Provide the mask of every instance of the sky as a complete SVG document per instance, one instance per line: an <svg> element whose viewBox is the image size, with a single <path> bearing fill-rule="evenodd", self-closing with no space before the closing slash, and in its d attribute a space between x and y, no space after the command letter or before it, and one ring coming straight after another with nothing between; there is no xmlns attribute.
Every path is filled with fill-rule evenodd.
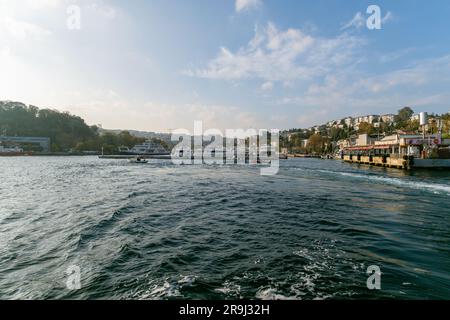
<svg viewBox="0 0 450 320"><path fill-rule="evenodd" d="M192 128L194 120L202 120L205 128L275 128L280 129L303 128L348 116L394 113L403 106L410 106L417 112L423 111L441 113L450 111L450 1L384 0L155 0L0 0L0 100L11 100L73 113L84 118L88 124L100 124L105 128L166 132L180 128ZM381 29L369 29L366 22L372 13L367 11L369 4L380 7Z"/></svg>

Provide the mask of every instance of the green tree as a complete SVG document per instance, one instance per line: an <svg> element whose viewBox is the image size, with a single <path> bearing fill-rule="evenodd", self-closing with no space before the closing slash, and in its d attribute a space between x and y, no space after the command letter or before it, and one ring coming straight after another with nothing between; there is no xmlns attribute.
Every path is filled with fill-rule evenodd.
<svg viewBox="0 0 450 320"><path fill-rule="evenodd" d="M359 128L358 133L363 134L369 134L369 135L373 133L374 132L374 128L372 124L365 122L363 122L359 124Z"/></svg>
<svg viewBox="0 0 450 320"><path fill-rule="evenodd" d="M405 130L406 129L411 118L414 113L414 111L409 107L405 107L401 109L400 109L394 119L396 126L397 129L401 129Z"/></svg>
<svg viewBox="0 0 450 320"><path fill-rule="evenodd" d="M332 141L334 142L347 138L347 130L340 128L339 128L334 127L329 130L329 136L331 140Z"/></svg>
<svg viewBox="0 0 450 320"><path fill-rule="evenodd" d="M315 154L322 153L324 150L325 145L325 141L323 137L319 134L314 134L308 139L308 143L307 148L311 153L317 153Z"/></svg>
<svg viewBox="0 0 450 320"><path fill-rule="evenodd" d="M0 101L0 135L42 137L49 137L51 140L51 150L55 152L66 152L70 150L85 151L101 151L102 147L107 150L107 153L116 153L119 146L123 145L129 147L142 143L145 139L132 136L129 132L125 131L118 134L118 135L110 133L100 134L97 126L88 126L83 119L67 112L61 112L49 109L40 109L34 106L27 106L21 102ZM29 147L29 151L35 148Z"/></svg>

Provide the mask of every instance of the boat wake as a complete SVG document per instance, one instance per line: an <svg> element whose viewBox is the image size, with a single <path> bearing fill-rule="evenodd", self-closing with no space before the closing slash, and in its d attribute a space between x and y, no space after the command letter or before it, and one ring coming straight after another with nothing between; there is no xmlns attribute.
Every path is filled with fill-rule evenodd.
<svg viewBox="0 0 450 320"><path fill-rule="evenodd" d="M338 174L349 177L359 179L363 179L371 181L380 182L380 183L392 185L400 187L405 187L413 189L431 192L439 194L443 192L450 195L450 185L447 185L430 183L414 181L406 181L401 179L381 176L367 175L357 174L353 173L339 172L335 172Z"/></svg>
<svg viewBox="0 0 450 320"><path fill-rule="evenodd" d="M371 174L363 174L351 172L341 172L330 170L319 169L299 168L294 169L305 172L315 172L323 174L334 175L346 177L354 179L362 180L366 180L368 182L372 182L404 188L408 188L422 191L431 192L435 194L446 194L450 195L450 185L417 181L410 181L403 179L383 176Z"/></svg>
<svg viewBox="0 0 450 320"><path fill-rule="evenodd" d="M370 182L375 182L383 184L412 189L430 192L437 194L445 193L450 195L450 185L423 182L415 181L409 181L402 179L390 177L375 175L369 175L347 172L340 172L325 170L319 170L320 172L325 173L329 173L346 177L362 180L366 180Z"/></svg>

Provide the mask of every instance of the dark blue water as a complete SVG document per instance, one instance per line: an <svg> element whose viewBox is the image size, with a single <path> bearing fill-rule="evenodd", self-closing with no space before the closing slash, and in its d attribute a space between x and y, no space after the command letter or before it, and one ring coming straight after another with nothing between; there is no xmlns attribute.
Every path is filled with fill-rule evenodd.
<svg viewBox="0 0 450 320"><path fill-rule="evenodd" d="M296 159L281 162L282 168L277 176L260 176L258 167L232 166L176 166L167 161L155 161L146 165L136 165L120 160L101 160L94 157L47 158L46 157L0 158L0 298L7 299L232 299L237 298L260 299L372 299L387 298L410 299L450 299L450 172L428 171L408 173L398 170L365 167L327 160ZM81 289L73 291L66 288L67 268L75 264L81 268ZM368 290L366 269L372 264L381 268L381 290Z"/></svg>

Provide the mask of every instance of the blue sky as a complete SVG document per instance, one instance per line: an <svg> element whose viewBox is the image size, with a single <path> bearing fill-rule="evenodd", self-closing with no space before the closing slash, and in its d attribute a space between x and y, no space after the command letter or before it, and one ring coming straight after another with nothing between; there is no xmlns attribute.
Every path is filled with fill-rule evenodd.
<svg viewBox="0 0 450 320"><path fill-rule="evenodd" d="M446 112L450 111L450 2L405 0L387 1L339 0L292 1L282 0L138 0L133 1L105 0L0 0L0 99L21 101L43 107L50 107L80 115L90 124L101 124L106 128L114 128L165 131L182 127L191 128L194 120L203 120L206 128L281 128L306 127L347 116L396 112L401 107L407 105L417 111ZM366 27L367 7L373 3L381 8L382 30L370 30ZM67 29L67 8L71 5L79 5L81 21L80 30Z"/></svg>

